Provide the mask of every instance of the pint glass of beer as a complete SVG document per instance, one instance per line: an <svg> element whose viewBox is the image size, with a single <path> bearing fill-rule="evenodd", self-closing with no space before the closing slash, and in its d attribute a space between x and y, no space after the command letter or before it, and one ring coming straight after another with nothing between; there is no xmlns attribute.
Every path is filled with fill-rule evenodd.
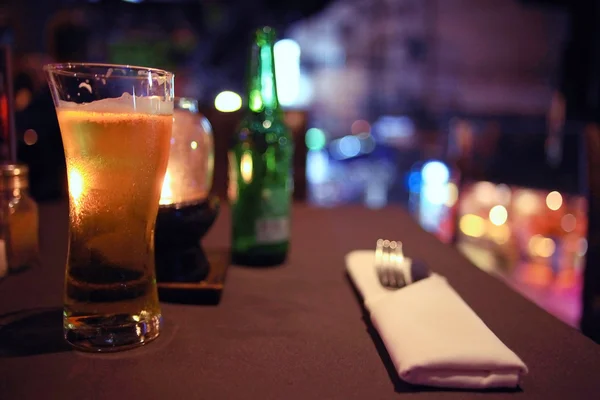
<svg viewBox="0 0 600 400"><path fill-rule="evenodd" d="M169 155L173 118L173 74L157 69L116 65L67 63L44 66L56 109L66 158L69 192L70 223L69 246L65 277L63 325L66 340L76 348L89 351L118 351L142 345L159 336L161 316L156 287L153 237L161 190Z"/></svg>

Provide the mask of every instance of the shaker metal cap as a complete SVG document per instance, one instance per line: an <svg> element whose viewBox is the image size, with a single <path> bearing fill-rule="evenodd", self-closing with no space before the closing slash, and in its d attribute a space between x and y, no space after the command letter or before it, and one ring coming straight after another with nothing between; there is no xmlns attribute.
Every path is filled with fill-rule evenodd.
<svg viewBox="0 0 600 400"><path fill-rule="evenodd" d="M0 189L4 190L23 189L28 188L28 176L29 170L28 166L23 164L18 164L8 163L0 163Z"/></svg>
<svg viewBox="0 0 600 400"><path fill-rule="evenodd" d="M0 173L2 177L10 177L21 176L25 177L28 176L29 169L27 165L22 164L2 163L0 165Z"/></svg>

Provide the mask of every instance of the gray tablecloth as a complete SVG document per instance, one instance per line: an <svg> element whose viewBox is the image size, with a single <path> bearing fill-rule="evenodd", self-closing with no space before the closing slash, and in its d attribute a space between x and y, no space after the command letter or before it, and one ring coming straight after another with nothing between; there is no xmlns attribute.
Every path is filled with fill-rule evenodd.
<svg viewBox="0 0 600 400"><path fill-rule="evenodd" d="M353 207L334 209L315 209L300 205L294 208L293 243L289 264L281 268L259 270L235 267L230 268L223 299L218 306L163 304L164 326L161 338L145 347L124 353L101 355L70 351L61 340L60 315L64 261L66 253L67 209L63 204L41 206L43 267L7 278L0 283L0 312L3 321L11 320L10 312L37 309L18 329L19 338L4 335L0 351L0 399L120 399L124 398L163 399L368 399L454 399L473 398L598 399L600 395L600 347L469 263L455 250L439 242L419 228L406 212L399 208L374 211ZM453 286L496 334L528 364L530 372L517 392L462 392L413 388L399 381L390 366L388 356L365 318L355 294L344 273L344 255L355 248L369 248L379 236L403 240L408 253L429 263L434 270L448 277ZM205 241L207 248L228 248L229 216L225 209ZM18 345L24 349L18 357L6 347Z"/></svg>

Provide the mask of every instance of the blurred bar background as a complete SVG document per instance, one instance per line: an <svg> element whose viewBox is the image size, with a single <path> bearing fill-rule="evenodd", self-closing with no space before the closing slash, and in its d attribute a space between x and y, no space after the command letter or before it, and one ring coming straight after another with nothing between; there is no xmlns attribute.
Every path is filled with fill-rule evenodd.
<svg viewBox="0 0 600 400"><path fill-rule="evenodd" d="M14 50L14 86L19 159L31 167L32 194L40 201L65 198L64 158L54 111L40 67L46 62L89 61L151 66L172 70L176 75L176 95L197 98L203 114L210 120L215 132L215 170L213 190L224 198L227 185L226 147L240 117L249 34L260 24L272 24L280 33L276 56L279 96L296 141L296 198L322 208L354 203L377 209L393 203L407 206L424 227L445 241L456 244L476 265L497 276L569 324L579 326L583 296L589 316L600 313L591 305L600 294L598 270L587 240L599 229L587 197L596 174L588 173L587 154L583 132L598 123L600 87L600 32L595 23L600 15L599 1L519 0L215 0L47 0L5 0L0 7L0 39Z"/></svg>

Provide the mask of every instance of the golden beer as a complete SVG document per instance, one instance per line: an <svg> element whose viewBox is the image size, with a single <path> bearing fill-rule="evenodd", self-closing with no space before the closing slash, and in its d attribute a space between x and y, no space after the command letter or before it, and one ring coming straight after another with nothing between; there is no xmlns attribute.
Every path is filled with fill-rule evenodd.
<svg viewBox="0 0 600 400"><path fill-rule="evenodd" d="M81 348L109 350L112 345L119 349L135 346L155 338L159 334L160 310L157 295L154 266L153 235L162 183L168 160L173 117L171 109L162 114L141 113L126 109L120 113L118 101L111 104L109 99L83 106L59 107L57 111L66 158L70 201L70 239L65 281L64 316L65 337L71 343Z"/></svg>

